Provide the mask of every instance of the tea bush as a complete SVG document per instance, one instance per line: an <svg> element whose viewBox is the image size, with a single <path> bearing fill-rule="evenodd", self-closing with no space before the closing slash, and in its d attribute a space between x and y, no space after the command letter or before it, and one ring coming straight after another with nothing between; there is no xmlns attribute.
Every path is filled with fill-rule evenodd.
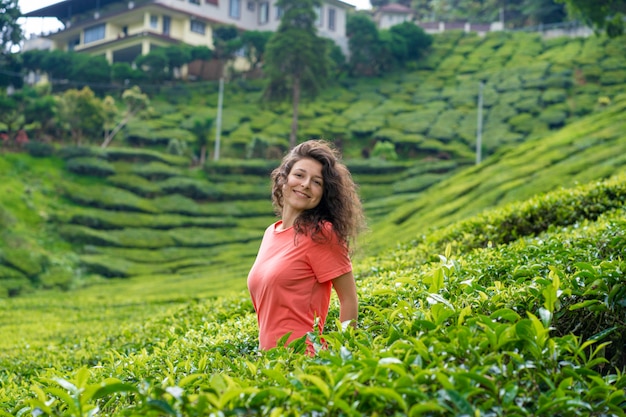
<svg viewBox="0 0 626 417"><path fill-rule="evenodd" d="M615 319L622 315L623 282L618 271L625 266L619 256L623 251L624 209L598 205L599 215L587 220L581 211L576 226L552 226L539 234L475 249L459 241L447 242L445 228L420 241L360 261L356 266L362 308L359 329L339 330L337 300L332 303L324 348L311 336L318 349L313 358L297 353L303 343L259 353L256 349L256 323L250 299L244 294L182 305L142 323L142 327L127 326L117 340L110 340L110 356L98 356L97 367L71 366L79 360L66 356L56 359L70 366L67 372L45 371L35 378L33 387L16 389L22 382L6 380L20 396L4 393L7 412L36 410L44 415L71 415L72 410L99 410L112 415L158 415L163 414L204 415L208 413L270 415L335 414L360 416L383 412L393 415L457 415L462 413L488 415L624 415L623 352L607 342L623 343L624 324ZM468 221L498 227L507 212L519 212L530 221L534 215L524 209L529 202ZM603 195L616 184L608 182L571 190L571 195ZM538 197L537 202L558 208L565 191ZM96 339L83 342L83 355L96 348ZM578 323L587 323L596 327L571 328ZM605 305L609 292L615 302Z"/></svg>
<svg viewBox="0 0 626 417"><path fill-rule="evenodd" d="M115 174L115 169L112 164L103 159L92 157L77 157L66 160L66 169L71 172L78 174L105 177Z"/></svg>

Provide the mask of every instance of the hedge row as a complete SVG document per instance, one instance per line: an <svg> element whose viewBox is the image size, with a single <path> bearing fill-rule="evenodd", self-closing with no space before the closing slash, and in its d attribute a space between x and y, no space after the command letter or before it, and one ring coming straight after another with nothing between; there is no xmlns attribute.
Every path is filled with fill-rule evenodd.
<svg viewBox="0 0 626 417"><path fill-rule="evenodd" d="M167 230L159 230L136 227L103 231L82 226L69 224L59 226L59 232L66 240L79 245L114 246L128 248L135 248L152 249L178 246L183 247L207 247L236 242L247 242L260 237L260 232L256 230L245 230L240 228L228 229L207 229L196 227L175 228Z"/></svg>
<svg viewBox="0 0 626 417"><path fill-rule="evenodd" d="M106 230L136 227L142 228L163 229L168 229L193 226L197 227L216 228L234 227L238 224L231 218L227 217L211 217L207 216L199 217L193 217L176 214L149 214L133 212L103 210L99 209L83 207L77 207L62 212L55 215L55 221L59 223L75 224L85 226L96 229Z"/></svg>
<svg viewBox="0 0 626 417"><path fill-rule="evenodd" d="M513 241L523 236L533 236L545 231L552 227L572 225L585 219L594 219L603 213L622 208L626 206L626 174L620 174L608 180L571 189L565 189L533 197L522 203L512 203L493 212L488 212L446 228L435 236L441 245L454 242L468 248L485 247L492 244L501 244Z"/></svg>

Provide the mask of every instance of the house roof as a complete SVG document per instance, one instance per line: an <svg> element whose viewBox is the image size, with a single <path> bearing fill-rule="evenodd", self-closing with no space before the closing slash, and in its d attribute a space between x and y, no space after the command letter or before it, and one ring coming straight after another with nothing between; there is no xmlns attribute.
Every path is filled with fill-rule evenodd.
<svg viewBox="0 0 626 417"><path fill-rule="evenodd" d="M390 3L379 8L378 11L382 13L393 13L408 14L412 14L414 13L413 9L410 8L398 3Z"/></svg>
<svg viewBox="0 0 626 417"><path fill-rule="evenodd" d="M55 17L60 20L63 20L74 15L83 13L98 7L103 7L110 4L122 2L126 0L66 0L29 12L24 14L24 17Z"/></svg>
<svg viewBox="0 0 626 417"><path fill-rule="evenodd" d="M115 3L120 3L128 0L64 0L59 2L24 14L24 17L55 17L60 20L63 20L74 15L81 14L99 7L103 7ZM357 7L353 5L341 0L330 0L346 8L353 8ZM213 5L218 3L211 1Z"/></svg>

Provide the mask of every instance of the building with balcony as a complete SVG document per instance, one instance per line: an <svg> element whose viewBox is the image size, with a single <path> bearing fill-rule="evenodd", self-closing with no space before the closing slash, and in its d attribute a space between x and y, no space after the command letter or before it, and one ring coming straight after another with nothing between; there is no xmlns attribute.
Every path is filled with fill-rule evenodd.
<svg viewBox="0 0 626 417"><path fill-rule="evenodd" d="M213 48L213 28L219 25L233 25L242 30L276 31L280 23L281 11L276 5L276 0L66 0L26 13L24 17L54 17L63 23L64 28L45 37L52 41L52 50L76 51L105 56L110 63L121 62L133 62L137 56L146 54L155 48L182 43L194 46L203 45ZM317 9L318 34L332 39L346 52L348 43L346 33L346 15L356 7L339 0L323 0L322 6Z"/></svg>

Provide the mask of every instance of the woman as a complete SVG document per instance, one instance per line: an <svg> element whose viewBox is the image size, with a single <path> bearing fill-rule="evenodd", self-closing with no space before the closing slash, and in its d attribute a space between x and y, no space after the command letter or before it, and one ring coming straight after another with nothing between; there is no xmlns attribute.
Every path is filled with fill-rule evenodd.
<svg viewBox="0 0 626 417"><path fill-rule="evenodd" d="M280 166L272 172L272 200L275 212L281 219L266 229L257 257L248 275L248 286L258 318L260 349L265 350L275 347L281 338L287 334L286 344L313 331L322 332L328 312L332 287L336 291L340 304L340 321L355 326L358 314L358 298L348 250L350 242L354 240L364 225L362 207L351 175L333 147L321 140L311 140L298 145L285 156ZM308 342L308 352L312 354L312 345Z"/></svg>

